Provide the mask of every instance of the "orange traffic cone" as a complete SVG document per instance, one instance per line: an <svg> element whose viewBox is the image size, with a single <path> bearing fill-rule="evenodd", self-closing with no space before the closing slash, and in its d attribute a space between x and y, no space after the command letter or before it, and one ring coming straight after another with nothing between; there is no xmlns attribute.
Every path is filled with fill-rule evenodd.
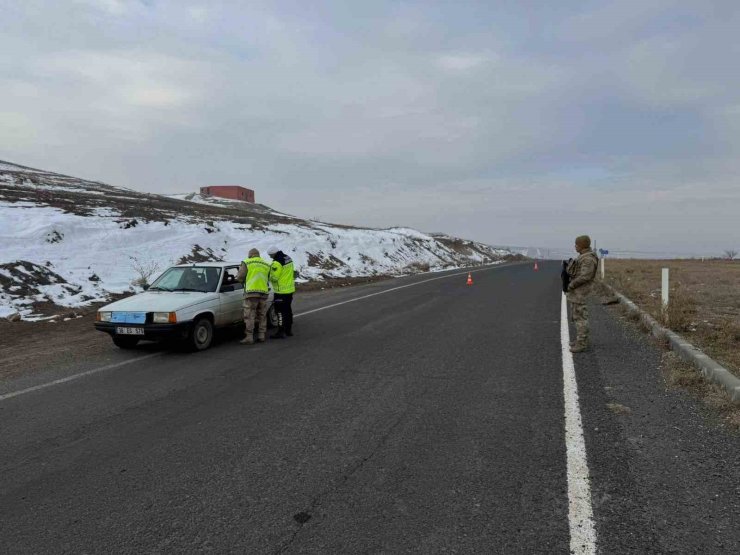
<svg viewBox="0 0 740 555"><path fill-rule="evenodd" d="M537 261L535 261L534 266L534 271L538 271L538 266Z"/></svg>
<svg viewBox="0 0 740 555"><path fill-rule="evenodd" d="M473 282L471 273L469 273L467 279L467 285L469 286L473 285Z"/></svg>

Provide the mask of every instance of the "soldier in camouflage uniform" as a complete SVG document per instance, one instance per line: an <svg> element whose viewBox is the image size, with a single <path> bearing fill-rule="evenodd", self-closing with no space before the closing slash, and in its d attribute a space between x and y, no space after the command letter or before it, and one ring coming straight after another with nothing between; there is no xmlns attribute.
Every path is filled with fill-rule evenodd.
<svg viewBox="0 0 740 555"><path fill-rule="evenodd" d="M586 351L589 343L589 331L587 299L592 290L592 285L596 275L598 266L598 259L596 255L591 249L591 239L586 235L576 237L575 246L578 256L568 264L567 270L570 280L566 296L572 310L572 316L576 329L576 339L571 342L570 350L574 353Z"/></svg>

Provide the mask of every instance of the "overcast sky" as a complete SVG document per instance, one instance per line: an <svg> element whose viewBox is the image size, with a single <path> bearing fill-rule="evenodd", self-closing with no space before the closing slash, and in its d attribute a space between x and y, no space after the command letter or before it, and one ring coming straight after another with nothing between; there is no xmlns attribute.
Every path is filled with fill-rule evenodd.
<svg viewBox="0 0 740 555"><path fill-rule="evenodd" d="M0 159L152 192L187 192L208 184L240 184L256 189L257 200L283 212L341 223L377 226L408 225L427 231L442 231L495 244L568 246L576 234L589 233L611 249L700 253L740 247L740 4L736 1L621 0L612 2L499 0L394 2L378 0L304 1L0 0Z"/></svg>

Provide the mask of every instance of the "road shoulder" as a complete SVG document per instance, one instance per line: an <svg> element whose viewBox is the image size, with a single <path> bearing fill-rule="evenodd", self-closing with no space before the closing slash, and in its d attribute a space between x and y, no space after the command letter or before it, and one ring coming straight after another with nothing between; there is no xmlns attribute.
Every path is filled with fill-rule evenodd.
<svg viewBox="0 0 740 555"><path fill-rule="evenodd" d="M577 357L575 361L592 479L592 495L600 545L603 553L643 552L645 545L653 545L656 552L734 552L740 543L740 531L733 524L733 515L740 514L740 470L735 463L740 443L740 436L720 421L686 391L667 387L661 369L663 350L623 317L618 309L592 305L592 350Z"/></svg>

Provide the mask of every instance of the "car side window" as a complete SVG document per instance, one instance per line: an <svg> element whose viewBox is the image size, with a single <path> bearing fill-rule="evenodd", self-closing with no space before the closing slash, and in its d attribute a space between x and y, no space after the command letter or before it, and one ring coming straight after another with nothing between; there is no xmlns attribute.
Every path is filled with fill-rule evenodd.
<svg viewBox="0 0 740 555"><path fill-rule="evenodd" d="M234 266L225 268L224 273L224 277L221 288L222 291L234 291L239 289L239 285L237 281L238 267Z"/></svg>

